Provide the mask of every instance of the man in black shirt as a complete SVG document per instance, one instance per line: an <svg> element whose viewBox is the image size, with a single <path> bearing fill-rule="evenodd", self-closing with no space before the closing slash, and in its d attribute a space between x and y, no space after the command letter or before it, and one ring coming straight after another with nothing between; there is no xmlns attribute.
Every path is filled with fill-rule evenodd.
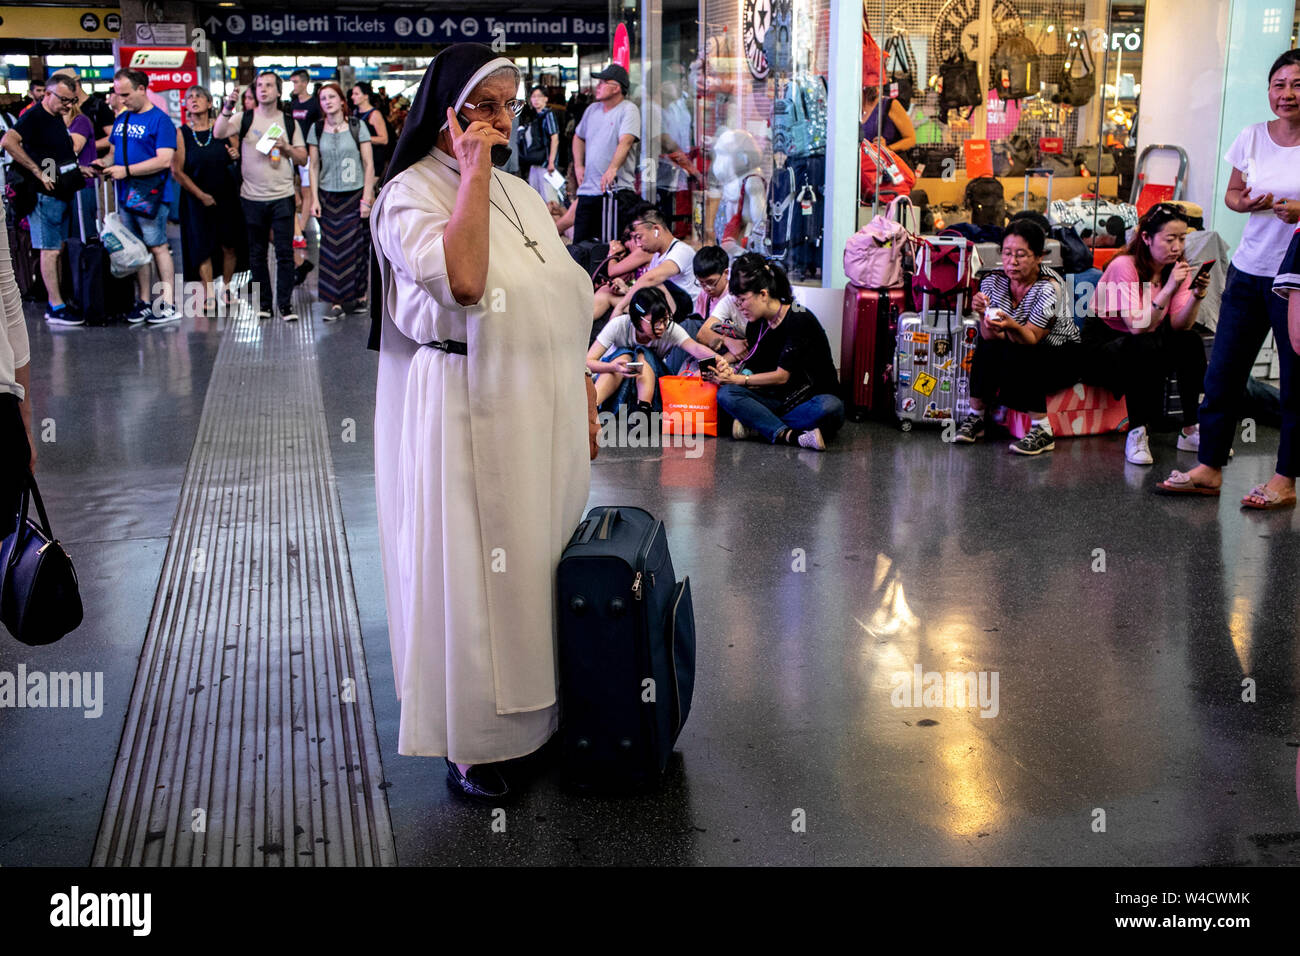
<svg viewBox="0 0 1300 956"><path fill-rule="evenodd" d="M85 184L64 117L77 104L75 83L65 75L51 78L43 98L35 107L24 112L0 141L0 145L26 173L38 188L37 208L28 216L33 248L40 250L41 273L48 292L48 303L45 318L52 325L83 324L68 312L59 287L61 248L69 236L76 194Z"/></svg>
<svg viewBox="0 0 1300 956"><path fill-rule="evenodd" d="M322 115L318 100L309 90L310 75L306 69L297 69L291 75L292 95L290 99L290 107L293 118L298 122L305 141L309 130Z"/></svg>

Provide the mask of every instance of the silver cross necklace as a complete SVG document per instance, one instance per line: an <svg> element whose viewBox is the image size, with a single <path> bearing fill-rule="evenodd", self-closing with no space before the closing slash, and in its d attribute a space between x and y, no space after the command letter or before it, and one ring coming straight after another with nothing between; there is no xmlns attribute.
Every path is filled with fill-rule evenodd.
<svg viewBox="0 0 1300 956"><path fill-rule="evenodd" d="M514 218L506 214L505 210L489 196L489 202L500 211L510 224L516 228L524 239L524 245L537 257L540 262L545 263L545 260L537 248L539 242L533 239L527 234L522 225L522 219L519 215L503 184L499 183L494 169L492 175L493 181L497 182L505 196L513 214ZM441 164L460 175L460 171L449 164L434 156Z"/></svg>

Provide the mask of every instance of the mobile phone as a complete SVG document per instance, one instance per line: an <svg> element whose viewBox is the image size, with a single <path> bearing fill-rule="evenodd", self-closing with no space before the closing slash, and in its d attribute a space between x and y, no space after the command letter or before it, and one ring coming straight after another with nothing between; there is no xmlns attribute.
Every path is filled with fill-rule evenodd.
<svg viewBox="0 0 1300 956"><path fill-rule="evenodd" d="M636 371L640 371L644 366L644 362L628 362L625 367L629 370Z"/></svg>
<svg viewBox="0 0 1300 956"><path fill-rule="evenodd" d="M1215 264L1215 260L1210 260L1200 264L1196 275L1193 280L1193 284L1199 281L1204 277L1208 277Z"/></svg>
<svg viewBox="0 0 1300 956"><path fill-rule="evenodd" d="M702 375L708 372L715 372L717 359L715 358L700 359L699 366L699 370Z"/></svg>
<svg viewBox="0 0 1300 956"><path fill-rule="evenodd" d="M512 150L510 146L503 144L496 144L491 147L491 160L494 166L502 166L511 158ZM463 130L469 126L471 122L462 112L455 115Z"/></svg>

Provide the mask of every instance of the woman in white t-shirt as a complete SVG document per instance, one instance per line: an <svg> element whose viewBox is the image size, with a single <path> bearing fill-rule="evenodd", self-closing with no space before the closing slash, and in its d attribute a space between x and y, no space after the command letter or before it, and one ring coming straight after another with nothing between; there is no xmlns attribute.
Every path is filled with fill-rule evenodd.
<svg viewBox="0 0 1300 956"><path fill-rule="evenodd" d="M716 353L697 341L671 318L667 296L663 290L654 287L638 290L633 296L627 314L612 317L601 330L589 351L586 364L594 375L597 406L610 402L616 407L629 403L634 389L637 400L634 411L648 413L658 405L658 378L669 373L665 360L671 351L679 347L697 359L716 358Z"/></svg>
<svg viewBox="0 0 1300 956"><path fill-rule="evenodd" d="M1220 495L1222 475L1242 412L1241 406L1251 369L1270 328L1274 332L1281 369L1282 428L1275 475L1242 498L1242 506L1259 510L1292 507L1296 504L1295 480L1300 471L1300 388L1295 381L1297 355L1288 347L1287 303L1271 290L1300 214L1300 50L1283 53L1270 68L1268 90L1269 104L1277 119L1245 128L1224 156L1233 168L1224 201L1230 209L1250 215L1226 278L1211 360L1205 378L1205 396L1199 409L1198 465L1186 473L1175 470L1157 489L1168 494Z"/></svg>

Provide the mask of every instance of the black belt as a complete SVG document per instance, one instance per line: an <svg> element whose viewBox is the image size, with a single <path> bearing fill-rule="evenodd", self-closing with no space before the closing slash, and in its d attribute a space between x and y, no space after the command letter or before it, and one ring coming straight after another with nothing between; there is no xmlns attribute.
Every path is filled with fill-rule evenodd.
<svg viewBox="0 0 1300 956"><path fill-rule="evenodd" d="M468 355L467 343L453 340L445 340L443 341L433 341L422 344L422 347L428 347L437 349L451 354Z"/></svg>

